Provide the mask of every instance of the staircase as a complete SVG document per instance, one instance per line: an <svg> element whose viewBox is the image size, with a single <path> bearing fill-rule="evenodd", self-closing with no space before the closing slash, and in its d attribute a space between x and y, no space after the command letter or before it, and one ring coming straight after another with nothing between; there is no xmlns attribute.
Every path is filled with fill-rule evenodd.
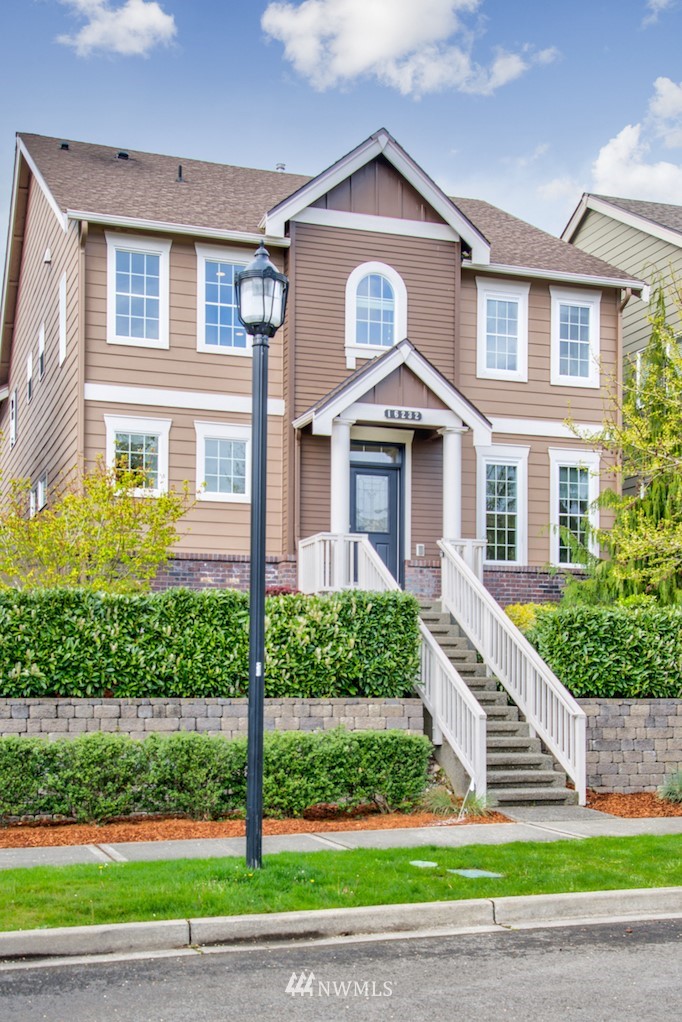
<svg viewBox="0 0 682 1022"><path fill-rule="evenodd" d="M439 601L420 601L422 620L469 688L487 715L486 730L487 758L487 792L500 808L523 805L548 805L575 804L578 800L577 792L567 787L567 777L550 755L542 751L540 740L531 736L529 725L520 715L518 708L498 686L494 678L488 676L484 665L478 661L475 651L448 614L443 612Z"/></svg>

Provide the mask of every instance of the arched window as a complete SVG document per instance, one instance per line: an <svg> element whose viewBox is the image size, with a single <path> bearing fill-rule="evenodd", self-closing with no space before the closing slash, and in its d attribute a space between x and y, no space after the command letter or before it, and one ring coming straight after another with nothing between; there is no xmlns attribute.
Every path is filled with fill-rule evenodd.
<svg viewBox="0 0 682 1022"><path fill-rule="evenodd" d="M403 280L393 268L383 263L369 262L356 267L349 276L346 289L346 350L347 366L354 369L356 357L371 358L391 347L406 336L407 312L407 295Z"/></svg>

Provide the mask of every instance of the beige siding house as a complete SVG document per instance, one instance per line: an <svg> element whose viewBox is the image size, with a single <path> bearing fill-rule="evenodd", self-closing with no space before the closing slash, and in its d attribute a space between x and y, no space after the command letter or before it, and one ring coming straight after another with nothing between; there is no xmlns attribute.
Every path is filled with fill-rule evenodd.
<svg viewBox="0 0 682 1022"><path fill-rule="evenodd" d="M619 307L625 292L641 292L642 265L621 266L554 238L482 201L447 197L384 129L314 178L219 165L31 135L19 135L3 296L0 359L0 463L3 479L28 476L35 490L35 513L74 464L102 457L145 469L150 495L188 480L198 496L163 584L245 584L248 575L251 363L248 339L236 318L232 278L264 238L274 262L291 278L287 323L270 346L267 544L271 582L295 583L299 542L317 533L365 533L400 584L427 595L438 589L438 540L468 541L484 554L486 584L504 602L549 592L548 565L571 565L557 526L582 534L600 484L600 458L565 427L567 416L585 426L601 422L608 382L622 359Z"/></svg>

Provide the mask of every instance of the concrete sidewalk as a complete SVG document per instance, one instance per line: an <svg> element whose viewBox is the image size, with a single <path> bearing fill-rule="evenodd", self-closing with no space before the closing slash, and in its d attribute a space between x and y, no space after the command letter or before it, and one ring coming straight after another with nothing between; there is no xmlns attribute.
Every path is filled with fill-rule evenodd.
<svg viewBox="0 0 682 1022"><path fill-rule="evenodd" d="M357 848L415 848L420 846L457 847L474 844L500 844L518 841L551 841L595 837L682 834L682 817L624 819L576 806L519 808L504 811L515 822L508 824L439 825L423 828L322 832L264 837L263 854L293 851L347 850ZM0 849L0 870L43 865L99 864L103 862L132 862L221 857L243 857L245 853L245 838L225 838L68 846Z"/></svg>

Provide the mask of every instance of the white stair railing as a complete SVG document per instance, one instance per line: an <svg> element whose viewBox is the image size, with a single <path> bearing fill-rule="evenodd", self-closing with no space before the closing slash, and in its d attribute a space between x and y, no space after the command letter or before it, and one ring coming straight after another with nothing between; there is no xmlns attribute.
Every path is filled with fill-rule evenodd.
<svg viewBox="0 0 682 1022"><path fill-rule="evenodd" d="M445 738L470 778L477 794L486 795L486 714L424 623L420 621L420 675L417 689L433 721L432 743L439 746ZM328 592L351 588L377 592L401 589L364 534L342 534L320 533L299 542L299 589L303 592Z"/></svg>
<svg viewBox="0 0 682 1022"><path fill-rule="evenodd" d="M443 540L438 543L442 553L442 600L444 610L450 613L480 654L488 670L499 680L521 711L533 731L539 736L561 765L575 785L581 806L586 803L586 717L580 706L492 597L461 557L452 543Z"/></svg>

